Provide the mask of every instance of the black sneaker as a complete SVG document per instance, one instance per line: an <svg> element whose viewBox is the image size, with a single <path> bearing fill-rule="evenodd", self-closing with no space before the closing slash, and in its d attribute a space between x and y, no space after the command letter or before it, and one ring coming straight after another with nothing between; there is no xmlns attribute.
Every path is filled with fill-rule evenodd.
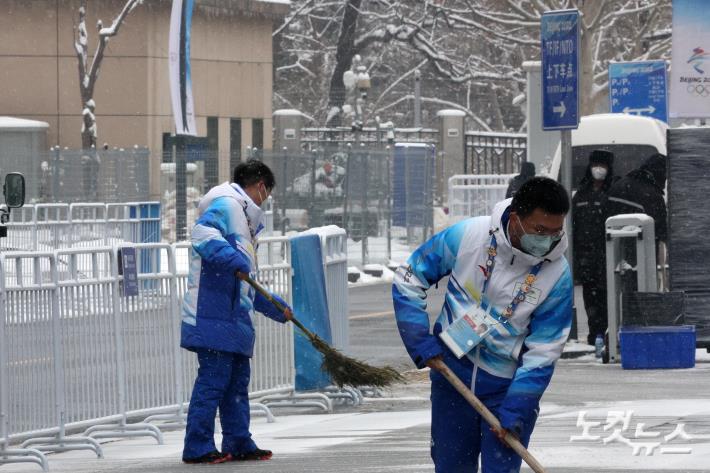
<svg viewBox="0 0 710 473"><path fill-rule="evenodd" d="M270 460L273 454L271 450L263 450L258 448L250 452L244 453L231 453L231 461L242 461L265 460Z"/></svg>
<svg viewBox="0 0 710 473"><path fill-rule="evenodd" d="M182 462L189 464L217 464L226 462L232 460L232 456L228 453L221 453L216 450L196 458L184 458L183 456Z"/></svg>

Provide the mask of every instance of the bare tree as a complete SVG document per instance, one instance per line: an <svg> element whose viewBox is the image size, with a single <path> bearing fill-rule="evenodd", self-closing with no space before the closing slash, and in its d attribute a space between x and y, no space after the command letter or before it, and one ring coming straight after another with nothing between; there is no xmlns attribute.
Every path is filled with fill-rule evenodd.
<svg viewBox="0 0 710 473"><path fill-rule="evenodd" d="M466 8L455 8L441 4L440 11L451 21L455 21L476 29L482 38L492 43L504 43L518 48L531 59L539 58L540 22L543 12L573 8L581 11L581 78L582 114L594 113L602 110L606 98L608 62L613 61L626 61L669 58L670 52L670 34L657 41L652 39L657 31L670 29L671 0L607 0L603 1L581 0L485 0L481 2L466 0Z"/></svg>
<svg viewBox="0 0 710 473"><path fill-rule="evenodd" d="M400 0L294 0L291 13L275 31L275 106L297 108L323 122L346 101L341 76L358 53L372 78L368 115L373 118L379 113L391 114L397 124L411 123L413 72L418 69L422 74L422 105L429 108L429 116L437 107L457 108L465 112L475 126L482 129L516 130L525 125L522 111L511 103L524 89L525 77L522 61L540 59L540 18L545 11L578 7L582 13L582 113L593 113L604 109L607 87L606 80L609 61L668 58L670 51L670 36L655 34L670 29L671 0L424 0L415 2Z"/></svg>
<svg viewBox="0 0 710 473"><path fill-rule="evenodd" d="M83 124L81 133L82 139L82 149L96 148L97 130L95 112L94 90L109 39L117 35L121 26L130 12L137 6L143 3L143 0L127 0L121 11L114 19L110 27L104 27L101 20L97 21L98 43L91 62L89 56L88 33L86 25L87 0L81 0L79 9L78 24L75 29L75 50L78 61L79 84L82 107Z"/></svg>

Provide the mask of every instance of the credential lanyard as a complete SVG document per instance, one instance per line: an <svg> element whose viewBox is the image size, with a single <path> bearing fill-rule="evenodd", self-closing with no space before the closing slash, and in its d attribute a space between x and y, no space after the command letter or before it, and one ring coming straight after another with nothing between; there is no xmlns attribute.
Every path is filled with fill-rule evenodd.
<svg viewBox="0 0 710 473"><path fill-rule="evenodd" d="M544 260L532 267L521 286L518 292L509 305L507 306L502 315L506 318L510 318L513 314L519 304L524 301L526 295L531 289L544 262ZM491 239L488 251L488 255L484 272L485 277L481 294L485 294L492 274L495 266L495 258L497 254L497 241L494 233L491 231Z"/></svg>

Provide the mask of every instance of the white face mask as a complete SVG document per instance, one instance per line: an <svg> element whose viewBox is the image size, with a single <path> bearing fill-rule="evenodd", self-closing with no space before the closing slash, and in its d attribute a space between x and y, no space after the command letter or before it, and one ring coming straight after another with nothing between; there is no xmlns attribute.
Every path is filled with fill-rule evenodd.
<svg viewBox="0 0 710 473"><path fill-rule="evenodd" d="M608 174L608 170L604 167L592 167L591 169L591 173L594 179L597 180L604 180Z"/></svg>

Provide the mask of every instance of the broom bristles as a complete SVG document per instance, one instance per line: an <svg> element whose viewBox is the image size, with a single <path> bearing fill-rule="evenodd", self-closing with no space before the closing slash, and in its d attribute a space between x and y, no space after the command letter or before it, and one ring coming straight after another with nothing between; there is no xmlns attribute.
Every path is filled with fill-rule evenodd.
<svg viewBox="0 0 710 473"><path fill-rule="evenodd" d="M313 345L323 356L323 361L321 367L323 371L329 374L333 383L340 387L347 385L354 387L366 386L381 387L386 387L391 385L396 382L403 382L404 378L394 368L387 366L380 368L371 366L361 361L348 357L326 343L315 334L311 341Z"/></svg>

